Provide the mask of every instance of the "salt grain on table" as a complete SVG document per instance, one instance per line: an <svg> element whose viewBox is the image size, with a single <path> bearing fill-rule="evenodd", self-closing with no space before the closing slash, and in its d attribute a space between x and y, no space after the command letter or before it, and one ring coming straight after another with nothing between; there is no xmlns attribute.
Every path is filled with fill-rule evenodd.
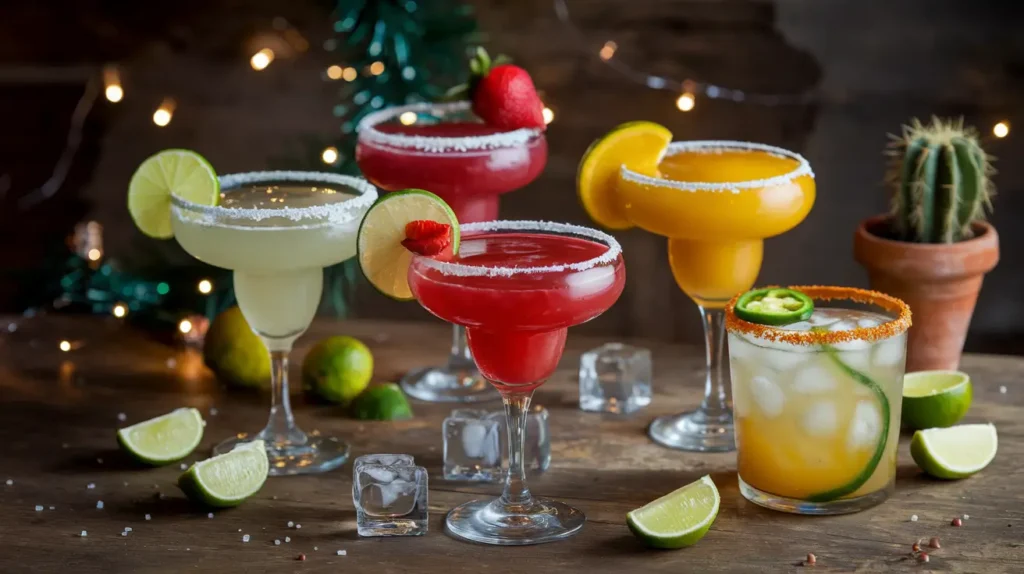
<svg viewBox="0 0 1024 574"><path fill-rule="evenodd" d="M12 486L14 483L15 482L11 479L7 479L6 481L6 485L8 486Z"/></svg>
<svg viewBox="0 0 1024 574"><path fill-rule="evenodd" d="M285 542L288 543L292 542L291 541L290 537L285 536L287 537L285 537Z"/></svg>
<svg viewBox="0 0 1024 574"><path fill-rule="evenodd" d="M100 501L97 501L96 506L97 509L103 509L104 507L104 503L101 499Z"/></svg>
<svg viewBox="0 0 1024 574"><path fill-rule="evenodd" d="M214 518L214 513L210 512L209 514L208 512L208 519L210 519Z"/></svg>
<svg viewBox="0 0 1024 574"><path fill-rule="evenodd" d="M144 517L146 521L150 521L151 519L151 515L149 514L145 514L145 517Z"/></svg>
<svg viewBox="0 0 1024 574"><path fill-rule="evenodd" d="M246 534L242 536L242 541L246 543L250 541L250 535Z"/></svg>
<svg viewBox="0 0 1024 574"><path fill-rule="evenodd" d="M301 524L296 524L295 528L297 529L301 529Z"/></svg>
<svg viewBox="0 0 1024 574"><path fill-rule="evenodd" d="M122 422L126 421L127 417L128 416L124 413L119 413L117 416L118 420Z"/></svg>
<svg viewBox="0 0 1024 574"><path fill-rule="evenodd" d="M343 556L347 555L347 551L345 550L338 550L336 555Z"/></svg>
<svg viewBox="0 0 1024 574"><path fill-rule="evenodd" d="M43 509L45 508L41 505L36 505L35 507L35 511L38 512L45 510Z"/></svg>
<svg viewBox="0 0 1024 574"><path fill-rule="evenodd" d="M88 483L86 488L89 489L93 489L95 488L95 484L93 483Z"/></svg>
<svg viewBox="0 0 1024 574"><path fill-rule="evenodd" d="M275 539L274 542L275 545L279 545L281 544L281 540L277 539Z"/></svg>
<svg viewBox="0 0 1024 574"><path fill-rule="evenodd" d="M181 463L179 466L182 471L183 469L183 471L188 469L188 465L185 463Z"/></svg>
<svg viewBox="0 0 1024 574"><path fill-rule="evenodd" d="M82 530L80 534L80 537L87 537L87 532L86 530Z"/></svg>
<svg viewBox="0 0 1024 574"><path fill-rule="evenodd" d="M1007 387L1005 386L1000 386L999 388L999 392L1002 394L1006 394L1007 392Z"/></svg>

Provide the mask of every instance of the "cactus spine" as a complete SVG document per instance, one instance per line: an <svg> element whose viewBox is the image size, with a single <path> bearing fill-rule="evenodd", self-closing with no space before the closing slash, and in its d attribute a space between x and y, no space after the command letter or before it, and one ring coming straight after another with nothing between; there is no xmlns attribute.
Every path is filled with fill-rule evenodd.
<svg viewBox="0 0 1024 574"><path fill-rule="evenodd" d="M901 240L924 243L952 243L973 237L972 223L985 219L985 210L991 210L990 198L993 194L991 158L981 149L975 131L971 128L964 128L962 120L944 122L933 116L931 124L924 125L916 119L903 128L901 137L894 137L888 153L890 157L887 179L893 191L892 211L894 228Z"/></svg>

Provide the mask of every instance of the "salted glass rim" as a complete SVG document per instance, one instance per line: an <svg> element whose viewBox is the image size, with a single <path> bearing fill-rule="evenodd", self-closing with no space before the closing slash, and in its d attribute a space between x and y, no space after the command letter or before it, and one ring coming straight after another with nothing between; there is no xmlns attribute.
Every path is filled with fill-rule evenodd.
<svg viewBox="0 0 1024 574"><path fill-rule="evenodd" d="M735 191L747 189L758 189L788 184L797 178L805 176L815 177L809 161L800 154L780 147L761 143L726 140L695 140L674 142L669 145L661 159L685 152L693 152L712 153L731 150L761 152L771 155L797 161L798 165L790 172L769 178L732 182L706 182L684 181L642 174L622 165L620 171L622 179L640 184L675 189L692 192L707 191Z"/></svg>
<svg viewBox="0 0 1024 574"><path fill-rule="evenodd" d="M890 314L889 320L872 327L857 327L853 329L840 331L796 331L773 326L748 322L738 317L735 312L735 306L742 293L735 296L725 307L725 318L726 330L731 333L741 333L765 341L801 346L833 345L855 341L877 342L902 334L910 328L912 323L912 315L910 307L902 300L887 294L876 291L850 287L844 287L813 285L798 285L785 288L801 292L816 301L829 301L842 300L875 306Z"/></svg>
<svg viewBox="0 0 1024 574"><path fill-rule="evenodd" d="M447 276L478 277L512 277L518 275L555 273L569 271L584 271L602 265L614 262L622 253L621 246L613 236L592 228L571 224L542 221L514 220L466 223L460 226L460 232L464 234L512 232L537 232L586 238L607 245L607 250L600 255L581 262L544 266L526 267L486 266L476 266L437 260L426 256L416 256L416 261Z"/></svg>
<svg viewBox="0 0 1024 574"><path fill-rule="evenodd" d="M336 223L353 219L359 211L366 211L378 198L377 189L363 178L327 172L280 170L227 173L218 177L221 192L233 190L248 184L273 183L315 183L345 187L357 193L356 197L347 200L298 208L292 207L268 208L255 207L249 208L237 208L203 205L190 201L172 193L171 200L174 209L201 215L206 222L213 223L220 219L259 221L269 218L285 218L298 222L310 219L324 220L328 223Z"/></svg>
<svg viewBox="0 0 1024 574"><path fill-rule="evenodd" d="M407 112L421 113L429 112L445 113L471 111L471 102L464 100L459 101L439 103L423 102L392 107L368 114L357 124L358 137L360 141L376 143L396 148L438 153L445 152L460 152L515 148L528 144L543 134L542 129L532 128L522 128L480 136L463 136L457 137L427 136L385 133L375 128L377 125L395 119Z"/></svg>

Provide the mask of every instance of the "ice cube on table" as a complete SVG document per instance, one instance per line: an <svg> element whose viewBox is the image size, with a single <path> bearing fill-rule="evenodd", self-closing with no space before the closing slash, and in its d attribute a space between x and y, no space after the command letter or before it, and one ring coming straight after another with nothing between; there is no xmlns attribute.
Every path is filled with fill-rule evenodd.
<svg viewBox="0 0 1024 574"><path fill-rule="evenodd" d="M650 405L652 393L652 364L650 350L619 343L608 343L586 352L581 356L579 372L579 406L581 410L595 412L604 412L616 414L630 414Z"/></svg>
<svg viewBox="0 0 1024 574"><path fill-rule="evenodd" d="M753 377L750 382L750 393L754 402L762 413L769 418L773 418L778 416L782 413L785 401L784 393L776 383L764 376L759 375Z"/></svg>
<svg viewBox="0 0 1024 574"><path fill-rule="evenodd" d="M801 417L800 422L801 429L810 436L815 437L826 437L832 435L838 429L838 417L836 404L830 400L820 400L812 403L804 412Z"/></svg>
<svg viewBox="0 0 1024 574"><path fill-rule="evenodd" d="M500 436L502 432L499 419L487 411L476 409L454 409L442 424L443 450L443 471L445 480L493 482L502 478L501 451Z"/></svg>
<svg viewBox="0 0 1024 574"><path fill-rule="evenodd" d="M875 401L863 400L856 404L853 417L850 424L847 436L847 447L852 450L867 448L876 445L881 431L882 423L881 414Z"/></svg>
<svg viewBox="0 0 1024 574"><path fill-rule="evenodd" d="M815 394L831 392L838 388L838 382L834 373L829 369L819 363L813 363L797 371L791 382L791 388L794 392L802 394Z"/></svg>
<svg viewBox="0 0 1024 574"><path fill-rule="evenodd" d="M388 536L421 535L427 531L428 508L428 478L426 469L415 465L413 457L406 455L377 454L358 457L353 466L353 500L357 514L357 529L360 536Z"/></svg>

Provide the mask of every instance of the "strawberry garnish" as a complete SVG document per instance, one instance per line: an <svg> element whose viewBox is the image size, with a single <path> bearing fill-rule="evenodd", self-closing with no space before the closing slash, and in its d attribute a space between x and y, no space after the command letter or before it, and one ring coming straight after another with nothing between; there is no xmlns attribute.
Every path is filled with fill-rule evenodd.
<svg viewBox="0 0 1024 574"><path fill-rule="evenodd" d="M415 220L407 224L405 230L406 238L400 243L408 250L421 256L433 256L440 253L452 243L451 225L429 220Z"/></svg>
<svg viewBox="0 0 1024 574"><path fill-rule="evenodd" d="M545 129L546 125L543 117L543 104L527 71L520 67L510 64L505 56L498 56L493 62L483 48L477 48L477 53L470 62L471 76L469 86L461 86L449 91L449 96L468 96L472 103L472 110L487 124L503 130L512 130L524 128Z"/></svg>

